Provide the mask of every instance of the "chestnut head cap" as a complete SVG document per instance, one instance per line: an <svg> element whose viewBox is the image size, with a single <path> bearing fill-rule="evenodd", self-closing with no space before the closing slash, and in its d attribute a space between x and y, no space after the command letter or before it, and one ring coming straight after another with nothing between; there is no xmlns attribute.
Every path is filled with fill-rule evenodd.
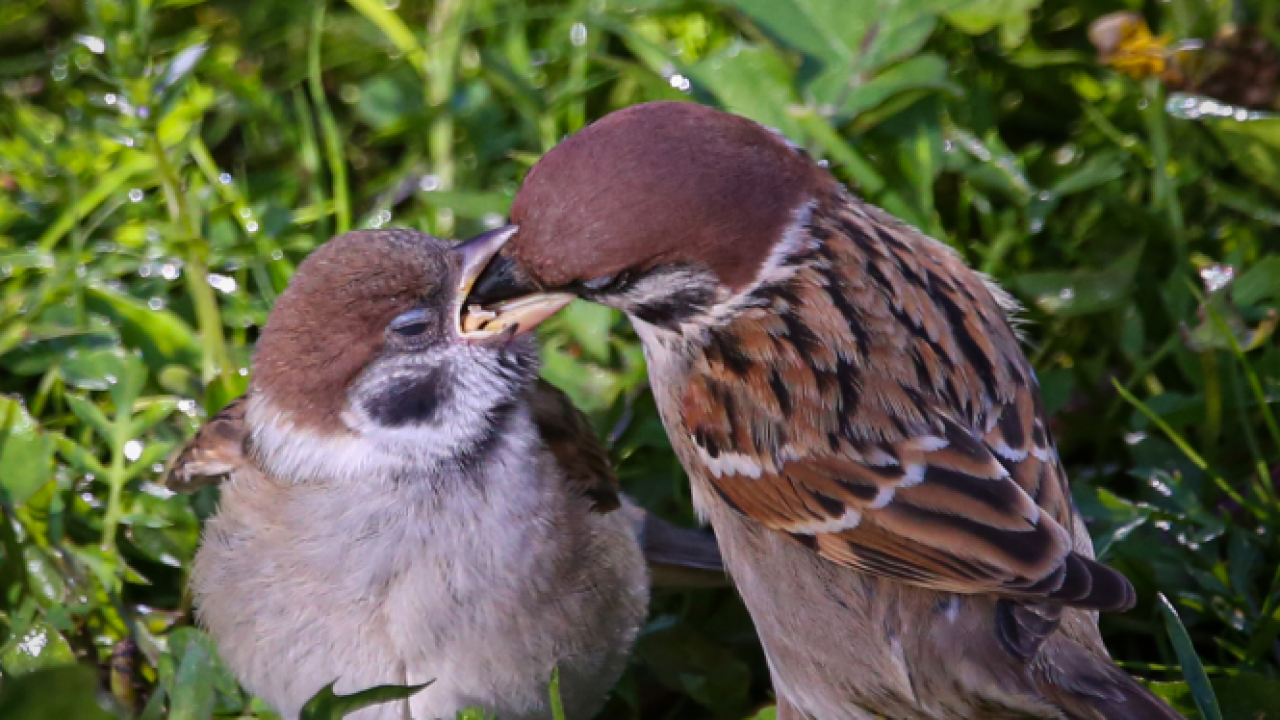
<svg viewBox="0 0 1280 720"><path fill-rule="evenodd" d="M360 231L338 236L316 250L302 262L286 290L280 295L256 346L252 386L300 424L315 426L333 425L345 403L348 387L386 347L389 323L416 307L447 304L448 278L456 272L445 242L413 231ZM442 340L445 327L432 327L428 331Z"/></svg>
<svg viewBox="0 0 1280 720"><path fill-rule="evenodd" d="M275 306L256 346L252 390L297 426L332 432L344 432L343 413L356 404L377 424L392 426L419 423L441 413L443 392L450 387L465 384L463 375L491 388L508 385L511 392L534 377L532 343L513 338L565 304L567 299L520 304L490 319L491 330L475 331L461 327L461 305L475 278L512 232L502 228L457 245L411 230L356 231L334 238L305 259Z"/></svg>
<svg viewBox="0 0 1280 720"><path fill-rule="evenodd" d="M659 266L683 265L711 271L720 283L735 289L750 283L794 215L795 209L831 179L822 169L775 132L753 121L692 103L658 102L634 106L608 115L552 149L530 171L514 201L510 221L520 229L503 250L503 255L516 263L527 278L543 288L563 287L610 277L622 272L643 273Z"/></svg>

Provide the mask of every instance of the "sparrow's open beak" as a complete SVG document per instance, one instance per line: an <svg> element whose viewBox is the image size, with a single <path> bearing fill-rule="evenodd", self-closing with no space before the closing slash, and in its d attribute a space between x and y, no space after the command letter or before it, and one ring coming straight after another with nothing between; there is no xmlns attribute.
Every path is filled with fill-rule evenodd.
<svg viewBox="0 0 1280 720"><path fill-rule="evenodd" d="M454 299L458 311L456 315L458 336L465 340L484 340L506 332L517 334L527 332L569 304L575 297L569 293L544 293L530 283L517 280L515 264L498 254L502 247L517 231L517 226L507 226L480 235L456 245L452 251L460 255L462 268Z"/></svg>

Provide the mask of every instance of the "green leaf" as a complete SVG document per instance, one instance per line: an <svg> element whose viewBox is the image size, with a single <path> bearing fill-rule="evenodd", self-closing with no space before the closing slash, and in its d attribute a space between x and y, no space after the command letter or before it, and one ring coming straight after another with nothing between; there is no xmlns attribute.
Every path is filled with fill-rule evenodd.
<svg viewBox="0 0 1280 720"><path fill-rule="evenodd" d="M401 82L398 78L384 75L370 79L361 85L356 111L363 120L377 130L386 130L406 121L423 110L423 102L420 83Z"/></svg>
<svg viewBox="0 0 1280 720"><path fill-rule="evenodd" d="M336 695L333 690L336 681L321 690L304 705L300 714L300 720L338 720L361 709L388 702L407 699L429 685L430 682L412 686L382 685L348 695Z"/></svg>
<svg viewBox="0 0 1280 720"><path fill-rule="evenodd" d="M835 122L842 123L855 119L860 115L881 105L891 98L909 90L930 89L946 90L957 96L963 93L961 88L947 79L948 65L940 56L926 53L911 58L887 69L866 82L850 89L836 110Z"/></svg>
<svg viewBox="0 0 1280 720"><path fill-rule="evenodd" d="M787 110L798 102L792 83L793 71L776 51L766 45L746 45L738 40L700 62L688 67L686 71L696 86L705 88L713 94L724 109L777 129L797 143L803 139L801 126Z"/></svg>
<svg viewBox="0 0 1280 720"><path fill-rule="evenodd" d="M1030 24L1030 12L1041 4L1041 0L968 0L947 12L945 17L949 23L967 33L976 35L986 33L1000 26L1002 44L1006 47L1013 47L1021 43L1026 34Z"/></svg>
<svg viewBox="0 0 1280 720"><path fill-rule="evenodd" d="M1143 249L1138 247L1121 256L1108 268L1101 270L1054 271L1022 274L1013 279L1013 287L1030 297L1037 307L1049 314L1067 318L1101 312L1121 307L1133 289L1134 278Z"/></svg>
<svg viewBox="0 0 1280 720"><path fill-rule="evenodd" d="M687 694L704 707L715 709L718 714L735 714L744 711L747 702L751 673L745 662L727 649L712 642L686 625L645 633L637 644L636 652L664 685Z"/></svg>
<svg viewBox="0 0 1280 720"><path fill-rule="evenodd" d="M74 665L76 657L68 641L51 625L43 619L37 619L22 630L20 635L9 639L0 658L0 665L6 674L17 675L43 668L58 666ZM0 712L0 717L9 717Z"/></svg>
<svg viewBox="0 0 1280 720"><path fill-rule="evenodd" d="M97 679L95 670L89 666L71 665L44 669L24 674L6 676L0 690L0 716L6 720L50 720L56 718L83 720L113 720L113 716L101 708L96 701Z"/></svg>
<svg viewBox="0 0 1280 720"><path fill-rule="evenodd" d="M1221 699L1222 720L1280 720L1280 680L1250 673L1241 673L1225 677L1215 678L1211 683L1215 695ZM1168 702L1171 707L1189 718L1199 714L1189 683L1184 681L1147 683L1154 694Z"/></svg>
<svg viewBox="0 0 1280 720"><path fill-rule="evenodd" d="M1049 189L1055 196L1062 197L1083 192L1124 176L1126 170L1119 152L1104 152L1090 158L1074 171L1058 180Z"/></svg>
<svg viewBox="0 0 1280 720"><path fill-rule="evenodd" d="M202 679L207 680L218 693L228 697L238 697L240 693L238 684L230 670L217 654L216 645L210 637L200 630L192 627L182 627L173 631L168 638L169 651L182 665L186 664L188 654L197 653L197 661L204 669ZM179 668L179 679L181 674L181 664Z"/></svg>
<svg viewBox="0 0 1280 720"><path fill-rule="evenodd" d="M886 65L915 53L931 34L938 15L957 4L959 0L869 0L857 2L842 0L728 0L758 23L771 35L789 47L805 54L818 63L818 70L805 76L813 78L803 86L806 93L820 106L836 107L843 104L848 93L853 92Z"/></svg>
<svg viewBox="0 0 1280 720"><path fill-rule="evenodd" d="M209 720L212 716L216 699L213 675L210 670L212 664L210 652L200 643L191 643L185 649L170 691L170 709L169 720Z"/></svg>
<svg viewBox="0 0 1280 720"><path fill-rule="evenodd" d="M98 330L84 331L62 327L37 327L30 329L22 344L5 354L0 362L6 368L18 375L35 375L42 374L66 359L79 353L115 345L119 343L114 333Z"/></svg>
<svg viewBox="0 0 1280 720"><path fill-rule="evenodd" d="M85 288L85 307L109 318L127 345L139 349L150 366L157 369L171 363L194 366L198 363L200 346L194 332L179 316L168 310L153 310L144 301L97 284Z"/></svg>
<svg viewBox="0 0 1280 720"><path fill-rule="evenodd" d="M1189 718L1197 716L1198 712L1189 687L1185 681L1178 681L1174 682L1152 682L1147 684L1148 688L1158 697L1165 701L1176 711Z"/></svg>
<svg viewBox="0 0 1280 720"><path fill-rule="evenodd" d="M89 426L102 438L106 440L111 440L115 431L115 425L92 401L80 396L68 394L64 397L72 411L81 422Z"/></svg>
<svg viewBox="0 0 1280 720"><path fill-rule="evenodd" d="M92 474L102 477L108 476L108 472L90 450L63 436L56 436L55 441L58 453L68 463L75 468L85 473Z"/></svg>
<svg viewBox="0 0 1280 720"><path fill-rule="evenodd" d="M63 369L64 374L71 385L83 389L108 392L118 412L128 413L140 395L147 378L147 368L139 357L120 348L108 348L78 354L68 360Z"/></svg>
<svg viewBox="0 0 1280 720"><path fill-rule="evenodd" d="M1239 674L1215 679L1212 683L1213 689L1220 701L1224 720L1280 720L1280 680L1250 673Z"/></svg>
<svg viewBox="0 0 1280 720"><path fill-rule="evenodd" d="M1266 299L1276 300L1280 298L1280 257L1272 256L1261 259L1240 276L1233 284L1233 298L1242 305L1249 306Z"/></svg>
<svg viewBox="0 0 1280 720"><path fill-rule="evenodd" d="M1261 113L1223 103L1207 97L1177 93L1170 96L1165 106L1168 113L1178 118L1202 121L1225 147L1230 158L1243 173L1276 193L1280 193L1280 116L1272 113Z"/></svg>
<svg viewBox="0 0 1280 720"><path fill-rule="evenodd" d="M1183 670L1183 673L1196 705L1200 712L1203 720L1224 720L1216 696L1190 638L1176 610L1163 593L1158 593L1158 600L1160 609L1165 619L1168 633Z"/></svg>
<svg viewBox="0 0 1280 720"><path fill-rule="evenodd" d="M845 22L837 24L833 15L838 9L836 2L796 0L730 0L730 4L737 7L788 46L828 63L835 64L850 60L861 36L866 33L866 21L854 22L842 17ZM866 2L859 5L874 6L875 2Z"/></svg>
<svg viewBox="0 0 1280 720"><path fill-rule="evenodd" d="M54 438L42 431L20 402L0 395L0 485L12 503L20 505L53 479L53 456L55 448Z"/></svg>
<svg viewBox="0 0 1280 720"><path fill-rule="evenodd" d="M176 408L179 402L178 398L160 396L143 399L134 405L134 413L128 434L136 437L147 431L156 424L169 416Z"/></svg>

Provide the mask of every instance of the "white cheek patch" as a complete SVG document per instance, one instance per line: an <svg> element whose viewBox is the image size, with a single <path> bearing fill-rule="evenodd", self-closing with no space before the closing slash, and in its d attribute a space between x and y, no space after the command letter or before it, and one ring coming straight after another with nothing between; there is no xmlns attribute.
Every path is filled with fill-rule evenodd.
<svg viewBox="0 0 1280 720"><path fill-rule="evenodd" d="M320 433L298 427L284 414L275 409L261 395L250 398L246 416L255 457L262 465L262 469L272 477L296 483L340 481L350 478L381 476L390 466L399 464L401 460L386 456L377 445L357 435Z"/></svg>
<svg viewBox="0 0 1280 720"><path fill-rule="evenodd" d="M339 416L348 432L320 433L299 427L260 395L250 398L246 418L256 455L264 470L273 477L298 483L321 482L365 482L398 477L409 471L420 472L456 458L462 450L472 447L487 433L492 432L490 411L496 404L510 399L506 393L492 386L481 388L456 388L460 392L475 390L466 400L451 406L441 422L390 427L378 424L359 407L350 407ZM517 408L516 412L527 413L527 409Z"/></svg>

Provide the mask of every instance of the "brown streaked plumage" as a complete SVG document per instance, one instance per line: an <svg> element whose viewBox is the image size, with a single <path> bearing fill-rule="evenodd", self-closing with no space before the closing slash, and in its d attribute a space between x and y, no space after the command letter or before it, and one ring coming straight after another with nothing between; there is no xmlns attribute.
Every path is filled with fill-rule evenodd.
<svg viewBox="0 0 1280 720"><path fill-rule="evenodd" d="M244 423L245 403L243 397L233 400L204 424L201 428L173 457L166 472L164 484L175 491L192 493L202 487L215 485L246 463L243 444L245 432Z"/></svg>
<svg viewBox="0 0 1280 720"><path fill-rule="evenodd" d="M1136 599L1126 578L1095 561L1045 422L1036 381L1009 321L1010 299L941 244L854 197L777 134L737 117L694 105L656 102L619 111L564 142L534 167L512 208L518 231L471 297L482 302L543 288L564 288L628 312L641 336L664 425L693 483L695 504L716 528L727 563L762 636L784 717L839 718L1051 718L1167 720L1178 716L1111 664L1090 611L1128 609Z"/></svg>

